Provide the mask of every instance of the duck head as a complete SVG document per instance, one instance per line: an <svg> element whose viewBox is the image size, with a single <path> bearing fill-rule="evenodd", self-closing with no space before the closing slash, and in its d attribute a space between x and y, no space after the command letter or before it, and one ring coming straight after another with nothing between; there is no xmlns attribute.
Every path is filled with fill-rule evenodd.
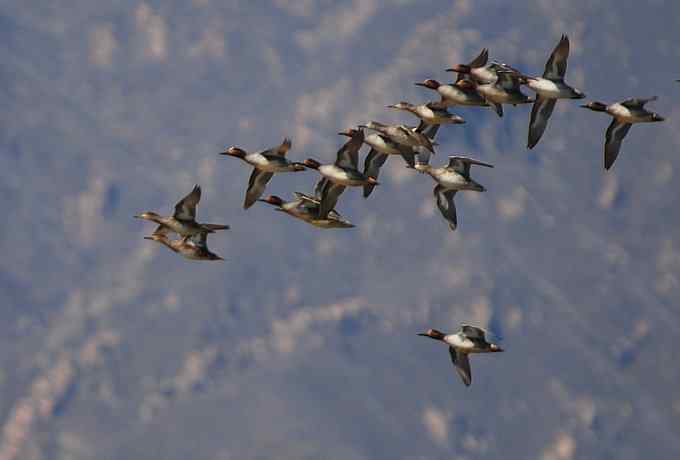
<svg viewBox="0 0 680 460"><path fill-rule="evenodd" d="M342 135L348 137L354 137L363 126L359 126L358 129L354 128L350 128L343 131L338 132L339 135Z"/></svg>
<svg viewBox="0 0 680 460"><path fill-rule="evenodd" d="M431 338L435 340L443 341L445 334L435 329L430 329L426 332L424 333L420 333L417 335Z"/></svg>
<svg viewBox="0 0 680 460"><path fill-rule="evenodd" d="M137 215L133 216L134 218L153 221L157 221L161 216L154 212L144 212Z"/></svg>
<svg viewBox="0 0 680 460"><path fill-rule="evenodd" d="M220 155L232 156L235 157L243 159L247 154L243 149L236 147L229 147L225 152L221 152Z"/></svg>
<svg viewBox="0 0 680 460"><path fill-rule="evenodd" d="M392 104L385 107L390 108L401 110L409 110L413 108L413 105L407 102L403 101L402 101L397 104Z"/></svg>
<svg viewBox="0 0 680 460"><path fill-rule="evenodd" d="M580 106L580 107L589 109L593 111L601 112L605 112L607 107L607 105L603 103L595 101L584 104Z"/></svg>
<svg viewBox="0 0 680 460"><path fill-rule="evenodd" d="M502 348L495 344L489 344L489 351L492 352L503 352L504 350Z"/></svg>
<svg viewBox="0 0 680 460"><path fill-rule="evenodd" d="M304 166L308 167L309 168L318 170L321 165L322 164L313 159L309 158L310 159L307 159L303 162Z"/></svg>
<svg viewBox="0 0 680 460"><path fill-rule="evenodd" d="M422 82L418 82L414 84L417 86L420 86L428 88L433 90L437 90L441 85L437 80L431 79L427 79Z"/></svg>
<svg viewBox="0 0 680 460"><path fill-rule="evenodd" d="M258 201L268 203L272 205L280 207L284 204L284 200L281 198L277 196L273 195L269 195L263 199L259 199Z"/></svg>
<svg viewBox="0 0 680 460"><path fill-rule="evenodd" d="M448 72L453 72L469 74L471 69L471 67L467 65L462 64L458 64L448 69L445 70Z"/></svg>

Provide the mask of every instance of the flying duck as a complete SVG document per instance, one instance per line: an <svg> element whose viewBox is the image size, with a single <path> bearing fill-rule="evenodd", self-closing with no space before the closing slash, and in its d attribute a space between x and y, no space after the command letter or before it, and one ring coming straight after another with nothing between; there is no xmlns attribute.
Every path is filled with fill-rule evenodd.
<svg viewBox="0 0 680 460"><path fill-rule="evenodd" d="M196 215L196 209L201 197L201 186L195 185L191 192L181 199L175 206L175 210L173 216L161 216L154 212L144 212L133 217L158 223L159 225L153 233L158 233L168 229L182 236L194 236L201 232L205 232L212 233L218 230L224 230L229 229L228 225L197 223L195 219Z"/></svg>
<svg viewBox="0 0 680 460"><path fill-rule="evenodd" d="M334 164L322 164L311 158L304 161L304 165L318 171L322 177L317 183L314 193L320 202L318 214L318 219L324 219L328 217L330 211L334 209L338 199L347 186L379 185L375 177L367 176L358 170L358 152L364 140L364 133L362 129L353 129L349 140L338 150Z"/></svg>
<svg viewBox="0 0 680 460"><path fill-rule="evenodd" d="M449 352L452 362L465 385L470 386L472 382L471 370L468 355L474 353L486 353L503 352L504 350L495 344L487 342L484 329L468 325L462 325L459 331L453 334L446 334L434 329L430 329L426 332L417 335L423 336L443 342L449 347Z"/></svg>
<svg viewBox="0 0 680 460"><path fill-rule="evenodd" d="M223 258L210 251L207 246L207 231L203 231L193 236L186 236L180 239L173 240L168 237L168 232L164 229L163 230L154 232L151 236L144 237L145 239L152 240L164 245L174 252L179 254L183 257L190 260L224 260Z"/></svg>
<svg viewBox="0 0 680 460"><path fill-rule="evenodd" d="M528 148L532 149L539 141L545 130L549 119L553 111L557 99L581 99L585 97L584 93L577 89L571 87L564 82L570 45L568 37L563 35L560 41L553 51L545 66L543 77L527 76L520 73L508 66L504 66L509 70L517 72L523 83L536 92L537 96L532 109L528 137Z"/></svg>
<svg viewBox="0 0 680 460"><path fill-rule="evenodd" d="M465 80L460 80L454 84L443 84L433 79L428 79L421 82L414 83L415 85L424 87L436 91L441 97L441 103L445 106L453 106L457 105L466 106L487 106L489 105L480 94L476 91L472 82Z"/></svg>
<svg viewBox="0 0 680 460"><path fill-rule="evenodd" d="M450 156L447 166L438 168L434 168L425 163L418 163L414 169L431 176L437 183L433 191L436 203L439 210L453 232L457 227L457 215L454 201L454 197L457 191L468 190L483 192L486 190L482 185L471 179L470 174L471 165L478 165L493 168L493 165L469 158L457 156Z"/></svg>
<svg viewBox="0 0 680 460"><path fill-rule="evenodd" d="M604 147L604 164L605 170L609 170L613 165L618 155L622 141L627 134L633 123L658 122L664 121L663 117L656 113L648 111L644 107L646 103L656 100L656 96L644 99L642 98L633 98L609 105L599 102L591 102L581 106L594 111L607 113L613 117L613 119L606 132L606 137Z"/></svg>
<svg viewBox="0 0 680 460"><path fill-rule="evenodd" d="M412 148L423 147L433 153L434 153L434 148L430 139L422 133L422 130L414 129L402 124L398 125L386 125L375 121L371 121L365 125L359 125L359 128L365 128L373 130L381 134L396 143Z"/></svg>
<svg viewBox="0 0 680 460"><path fill-rule="evenodd" d="M327 229L336 228L353 228L355 226L345 219L338 213L334 210L330 211L325 219L319 219L318 216L320 201L314 198L299 192L294 192L295 198L294 200L286 202L278 196L272 195L258 201L265 202L277 207L276 209L319 228Z"/></svg>
<svg viewBox="0 0 680 460"><path fill-rule="evenodd" d="M486 83L479 83L475 86L478 92L487 102L493 106L500 117L503 117L503 111L502 104L510 104L514 105L523 104L534 102L532 98L522 93L521 86L520 77L510 71L498 71L497 78L494 82Z"/></svg>
<svg viewBox="0 0 680 460"><path fill-rule="evenodd" d="M396 104L389 105L386 107L409 112L415 115L424 122L431 125L444 124L462 124L466 122L462 117L452 114L446 110L446 106L440 103L434 102L430 102L425 104L415 105L403 101Z"/></svg>
<svg viewBox="0 0 680 460"><path fill-rule="evenodd" d="M267 184L272 178L274 173L281 172L302 171L306 169L302 163L288 161L285 156L290 149L292 144L290 138L285 138L279 146L269 149L249 154L241 148L235 147L231 147L220 154L239 158L254 167L253 171L250 177L243 207L247 209L251 207L259 197L263 194Z"/></svg>
<svg viewBox="0 0 680 460"><path fill-rule="evenodd" d="M445 71L459 73L458 81L466 79L468 76L478 83L486 84L487 83L494 83L497 78L496 72L497 68L497 65L493 63L487 65L488 59L488 49L484 48L477 57L468 64L457 64Z"/></svg>

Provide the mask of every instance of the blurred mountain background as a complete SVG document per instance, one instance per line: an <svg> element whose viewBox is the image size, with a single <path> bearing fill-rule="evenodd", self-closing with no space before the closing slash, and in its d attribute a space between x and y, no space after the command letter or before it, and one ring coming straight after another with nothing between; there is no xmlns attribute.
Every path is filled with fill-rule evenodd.
<svg viewBox="0 0 680 460"><path fill-rule="evenodd" d="M0 460L97 459L538 459L542 460L676 458L680 455L680 369L676 349L680 331L680 211L675 174L680 173L680 63L680 3L665 1L352 0L190 1L0 0L0 141L2 209L0 276ZM579 108L576 101L560 101L541 142L532 152L525 149L530 106L508 108L501 120L490 109L454 109L468 124L442 128L434 164L460 153L496 164L475 174L489 192L458 194L459 231L451 232L434 207L431 180L405 168L401 159L389 158L375 193L366 202L357 189L344 193L337 208L358 227L347 231L321 231L259 204L246 212L241 208L250 169L238 160L216 156L231 144L253 151L278 144L285 135L293 138L292 160L314 157L330 162L344 139L336 132L370 120L416 123L413 117L383 108L398 101L425 102L436 95L412 84L426 78L451 79L442 69L470 60L485 46L495 58L537 75L563 32L572 40L567 80L593 99L612 102L632 97L661 96L649 107L667 117L666 123L633 127L611 172L603 173L602 143L610 118ZM166 213L197 182L204 188L199 220L232 225L232 230L210 237L210 248L227 259L224 263L192 263L143 238L154 226L131 218L143 209ZM430 327L454 331L463 321L491 329L507 353L472 357L473 386L465 388L453 370L445 347L415 336ZM312 191L316 172L276 175L267 191L288 198L293 191Z"/></svg>

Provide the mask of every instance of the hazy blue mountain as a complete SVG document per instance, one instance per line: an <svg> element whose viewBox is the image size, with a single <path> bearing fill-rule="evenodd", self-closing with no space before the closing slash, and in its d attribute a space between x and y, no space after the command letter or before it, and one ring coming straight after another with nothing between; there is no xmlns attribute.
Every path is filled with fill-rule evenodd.
<svg viewBox="0 0 680 460"><path fill-rule="evenodd" d="M0 230L0 332L0 460L21 459L479 459L671 459L680 455L680 371L676 349L680 331L680 217L676 175L680 172L679 31L680 3L664 1L380 1L276 0L270 3L209 0L119 1L0 1L0 159L0 203L6 214ZM390 158L369 201L348 189L337 208L358 227L347 231L320 231L262 205L241 209L250 169L238 160L216 155L230 145L262 150L292 136L290 158L331 160L344 139L336 132L370 120L415 123L415 118L385 108L389 103L429 101L435 94L412 84L426 78L451 79L445 68L471 59L485 46L494 58L537 75L563 32L572 40L567 80L594 100L610 101L659 95L649 107L667 117L666 123L632 127L612 172L603 172L602 145L609 118L577 107L581 101L559 101L542 141L532 152L525 149L530 106L508 108L502 120L488 109L455 109L468 124L442 128L433 165L461 153L496 164L474 172L488 192L458 194L459 230L451 232L434 207L431 181ZM196 182L204 188L198 220L232 225L232 230L209 237L211 249L228 259L221 263L192 263L143 238L154 226L131 217L144 209L166 213ZM452 367L445 347L415 335L430 327L454 331L463 321L489 328L507 352L472 358L473 385L465 389ZM276 175L266 190L287 198L295 191L310 191L319 175L311 171Z"/></svg>

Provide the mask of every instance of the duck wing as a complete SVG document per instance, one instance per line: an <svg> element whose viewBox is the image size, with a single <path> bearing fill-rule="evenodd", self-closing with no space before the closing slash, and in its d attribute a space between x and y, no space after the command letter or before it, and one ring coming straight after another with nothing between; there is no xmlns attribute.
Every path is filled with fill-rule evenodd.
<svg viewBox="0 0 680 460"><path fill-rule="evenodd" d="M487 48L483 48L478 56L473 59L468 65L471 68L478 68L482 67L486 65L488 61L488 50Z"/></svg>
<svg viewBox="0 0 680 460"><path fill-rule="evenodd" d="M443 217L448 222L449 226L452 231L456 230L457 226L457 217L454 199L456 192L455 190L446 190L440 185L436 185L433 191L437 206Z"/></svg>
<svg viewBox="0 0 680 460"><path fill-rule="evenodd" d="M657 95L649 98L632 98L621 102L620 104L625 107L629 109L642 109L646 103L654 101L658 99Z"/></svg>
<svg viewBox="0 0 680 460"><path fill-rule="evenodd" d="M488 163L483 162L471 158L458 156L449 156L449 162L447 168L452 170L460 174L464 177L469 180L470 178L470 171L471 165L477 165L486 167L493 168L494 166Z"/></svg>
<svg viewBox="0 0 680 460"><path fill-rule="evenodd" d="M194 245L197 247L207 250L207 238L208 232L203 231L197 234L190 237L189 238L188 242L189 241Z"/></svg>
<svg viewBox="0 0 680 460"><path fill-rule="evenodd" d="M356 129L351 138L338 150L335 165L344 168L348 168L358 170L358 152L364 140L364 133L362 129Z"/></svg>
<svg viewBox="0 0 680 460"><path fill-rule="evenodd" d="M619 153L621 144L632 125L629 123L621 123L614 117L606 132L606 136L604 154L604 166L606 170L609 170L613 165Z"/></svg>
<svg viewBox="0 0 680 460"><path fill-rule="evenodd" d="M194 221L196 216L196 207L200 200L201 196L201 188L199 185L195 185L191 192L184 197L175 205L175 209L173 217L178 220L185 221Z"/></svg>
<svg viewBox="0 0 680 460"><path fill-rule="evenodd" d="M529 127L528 142L528 148L531 149L538 143L544 132L547 126L548 121L555 107L556 99L547 98L537 95L537 96L532 108L531 118Z"/></svg>
<svg viewBox="0 0 680 460"><path fill-rule="evenodd" d="M461 326L461 330L466 337L471 340L476 341L486 341L486 336L485 338L486 331L481 328L465 324Z"/></svg>
<svg viewBox="0 0 680 460"><path fill-rule="evenodd" d="M380 152L372 148L366 158L364 164L364 175L377 179L381 168L384 164L388 156L388 155ZM370 184L363 185L363 197L368 198L376 185Z"/></svg>
<svg viewBox="0 0 680 460"><path fill-rule="evenodd" d="M563 80L567 67L567 61L569 54L569 40L567 36L563 35L560 41L551 54L549 59L546 64L543 76L544 78L554 80Z"/></svg>
<svg viewBox="0 0 680 460"><path fill-rule="evenodd" d="M292 140L286 137L280 145L260 152L264 156L276 156L285 157L287 153L290 149L292 145Z"/></svg>
<svg viewBox="0 0 680 460"><path fill-rule="evenodd" d="M321 176L319 180L317 182L314 189L314 196L317 200L321 200L324 188L329 180L323 176Z"/></svg>
<svg viewBox="0 0 680 460"><path fill-rule="evenodd" d="M267 172L254 168L249 180L249 183L244 202L244 209L248 209L250 207L260 198L264 191L268 182L270 181L273 176L273 172Z"/></svg>
<svg viewBox="0 0 680 460"><path fill-rule="evenodd" d="M330 181L327 181L323 189L318 214L318 219L323 219L327 218L329 213L334 209L339 197L344 191L346 187L342 185L336 184Z"/></svg>
<svg viewBox="0 0 680 460"><path fill-rule="evenodd" d="M472 382L471 370L469 361L468 356L466 353L457 352L455 348L449 346L449 352L451 360L463 382L466 386L470 386Z"/></svg>

